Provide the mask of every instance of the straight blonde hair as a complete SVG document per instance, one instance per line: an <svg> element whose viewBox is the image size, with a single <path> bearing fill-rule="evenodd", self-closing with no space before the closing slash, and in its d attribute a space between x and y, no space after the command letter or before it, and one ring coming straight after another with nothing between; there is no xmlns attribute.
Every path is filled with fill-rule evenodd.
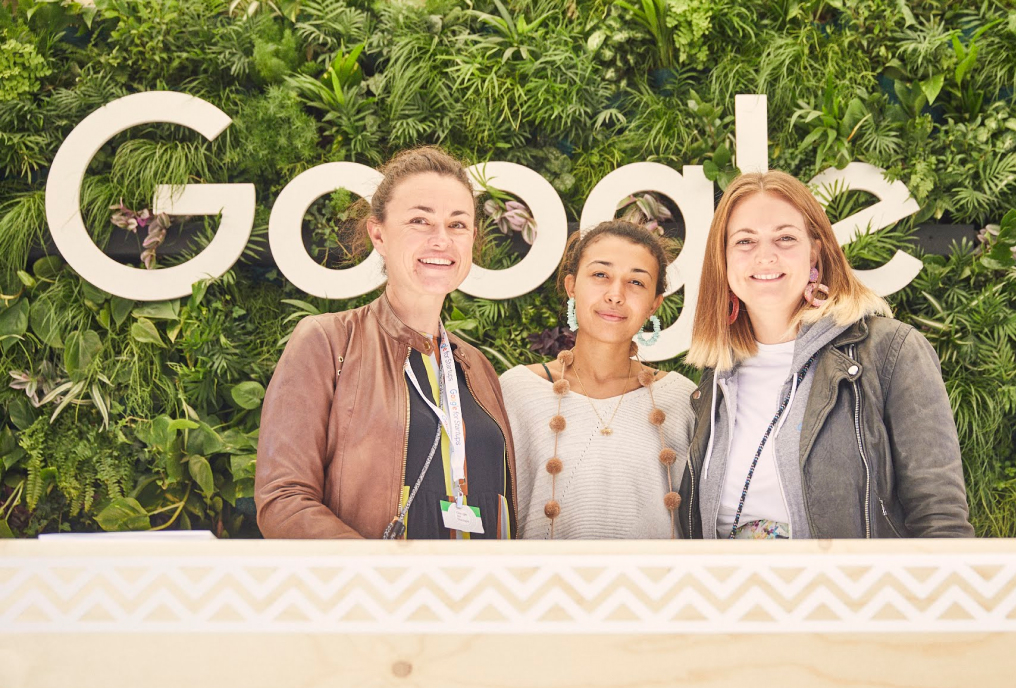
<svg viewBox="0 0 1016 688"><path fill-rule="evenodd" d="M805 184L785 172L772 170L765 173L746 173L738 177L728 186L716 209L708 235L691 343L686 359L693 366L727 370L758 353L758 348L749 317L744 313L729 325L730 291L727 273L727 233L729 218L735 206L744 199L759 193L780 197L792 205L804 216L810 240L821 242L817 264L819 282L828 286L830 295L819 308L813 307L802 299L791 321L792 328L830 316L839 325L849 325L864 317L875 314L891 317L892 313L888 303L856 278L837 240L825 211Z"/></svg>

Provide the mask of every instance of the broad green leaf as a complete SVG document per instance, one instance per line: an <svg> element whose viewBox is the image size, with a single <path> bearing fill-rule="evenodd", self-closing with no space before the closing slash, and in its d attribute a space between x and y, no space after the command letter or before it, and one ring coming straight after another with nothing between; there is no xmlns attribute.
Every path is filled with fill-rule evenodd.
<svg viewBox="0 0 1016 688"><path fill-rule="evenodd" d="M15 537L6 519L0 521L0 538L10 539Z"/></svg>
<svg viewBox="0 0 1016 688"><path fill-rule="evenodd" d="M196 455L192 455L187 458L189 472L191 476L197 483L205 496L210 496L214 490L214 479L211 467L208 461L204 456Z"/></svg>
<svg viewBox="0 0 1016 688"><path fill-rule="evenodd" d="M130 313L136 303L132 300L122 298L114 295L110 300L111 304L111 311L113 319L116 325L120 326Z"/></svg>
<svg viewBox="0 0 1016 688"><path fill-rule="evenodd" d="M63 348L63 342L59 330L59 321L57 313L49 300L37 300L30 306L29 320L32 331L45 343L54 348Z"/></svg>
<svg viewBox="0 0 1016 688"><path fill-rule="evenodd" d="M19 395L7 404L7 411L11 421L18 430L25 430L33 424L38 416L38 413L25 395Z"/></svg>
<svg viewBox="0 0 1016 688"><path fill-rule="evenodd" d="M190 431L187 437L186 451L191 454L197 454L206 456L210 456L223 451L224 445L221 438L207 423L201 422L198 428Z"/></svg>
<svg viewBox="0 0 1016 688"><path fill-rule="evenodd" d="M32 271L36 278L47 280L53 280L59 275L63 268L65 262L58 256L46 256L36 261L33 265Z"/></svg>
<svg viewBox="0 0 1016 688"><path fill-rule="evenodd" d="M5 352L13 345L18 338L26 334L28 328L30 305L28 299L20 298L0 313L0 344Z"/></svg>
<svg viewBox="0 0 1016 688"><path fill-rule="evenodd" d="M83 295L89 300L98 305L103 303L112 296L107 292L96 287L87 282L82 281L81 284Z"/></svg>
<svg viewBox="0 0 1016 688"><path fill-rule="evenodd" d="M172 301L149 302L137 307L133 309L132 315L139 318L177 320L179 316L179 300L170 300Z"/></svg>
<svg viewBox="0 0 1016 688"><path fill-rule="evenodd" d="M151 527L148 514L136 499L128 497L115 499L96 516L96 521L104 531L128 531L147 530Z"/></svg>
<svg viewBox="0 0 1016 688"><path fill-rule="evenodd" d="M192 286L192 295L188 304L193 308L199 306L205 295L211 280L205 279L194 283Z"/></svg>
<svg viewBox="0 0 1016 688"><path fill-rule="evenodd" d="M65 367L71 375L88 367L102 348L102 342L98 334L92 330L86 330L72 332L67 339L63 354Z"/></svg>
<svg viewBox="0 0 1016 688"><path fill-rule="evenodd" d="M918 83L927 100L929 105L933 104L941 90L944 83L944 74L938 74Z"/></svg>
<svg viewBox="0 0 1016 688"><path fill-rule="evenodd" d="M30 274L23 270L17 270L16 275L23 285L31 289L35 287L37 283L35 279Z"/></svg>
<svg viewBox="0 0 1016 688"><path fill-rule="evenodd" d="M165 345L156 327L151 321L146 318L139 318L138 321L131 325L131 336L138 341L144 343L149 343L164 347Z"/></svg>
<svg viewBox="0 0 1016 688"><path fill-rule="evenodd" d="M255 475L256 455L234 455L230 457L230 463L231 473L234 479L237 480L245 478L249 478L253 479Z"/></svg>
<svg viewBox="0 0 1016 688"><path fill-rule="evenodd" d="M251 410L260 406L265 394L265 388L259 383L255 381L245 381L234 386L231 390L231 396L235 403L241 408Z"/></svg>

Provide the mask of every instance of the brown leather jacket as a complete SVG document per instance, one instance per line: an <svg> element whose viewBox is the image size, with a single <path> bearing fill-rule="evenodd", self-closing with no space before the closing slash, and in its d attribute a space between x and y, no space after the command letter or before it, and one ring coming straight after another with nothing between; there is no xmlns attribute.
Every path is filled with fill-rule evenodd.
<svg viewBox="0 0 1016 688"><path fill-rule="evenodd" d="M384 294L367 306L344 312L307 317L298 324L281 357L266 394L262 412L255 485L258 524L265 538L380 538L397 511L405 470L408 438L409 392L403 369L411 348L428 354L432 343L398 319ZM507 450L513 537L517 510L514 449L498 380L493 368L479 351L450 334L454 357L462 368L471 394L503 430Z"/></svg>

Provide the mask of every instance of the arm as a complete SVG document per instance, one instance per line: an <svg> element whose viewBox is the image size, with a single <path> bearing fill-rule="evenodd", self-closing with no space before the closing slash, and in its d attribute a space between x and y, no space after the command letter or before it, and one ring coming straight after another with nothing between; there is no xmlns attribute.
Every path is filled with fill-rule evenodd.
<svg viewBox="0 0 1016 688"><path fill-rule="evenodd" d="M325 475L328 420L336 383L336 360L343 352L334 351L321 325L311 316L298 324L280 359L265 396L262 411L255 482L258 525L266 538L357 538L361 536L337 517L323 502Z"/></svg>
<svg viewBox="0 0 1016 688"><path fill-rule="evenodd" d="M975 534L968 520L968 510L959 443L949 400L941 375L939 359L934 349L918 331L908 328L896 359L890 371L886 395L884 421L889 438L898 496L903 507L907 530L917 537L971 537Z"/></svg>

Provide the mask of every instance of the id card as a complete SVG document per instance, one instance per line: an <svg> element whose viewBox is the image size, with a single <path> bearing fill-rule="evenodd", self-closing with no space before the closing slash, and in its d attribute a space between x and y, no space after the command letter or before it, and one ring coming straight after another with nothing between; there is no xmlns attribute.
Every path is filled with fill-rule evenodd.
<svg viewBox="0 0 1016 688"><path fill-rule="evenodd" d="M479 507L464 505L460 506L453 502L441 500L440 504L442 512L443 525L448 529L472 533L484 534Z"/></svg>

